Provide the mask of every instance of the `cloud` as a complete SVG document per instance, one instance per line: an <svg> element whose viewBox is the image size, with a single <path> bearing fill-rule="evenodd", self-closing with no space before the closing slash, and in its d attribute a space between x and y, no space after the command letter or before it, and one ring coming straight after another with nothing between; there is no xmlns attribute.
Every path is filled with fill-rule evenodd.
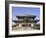
<svg viewBox="0 0 46 38"><path fill-rule="evenodd" d="M37 24L41 24L40 23L40 18L36 17L35 20L39 20L37 23Z"/></svg>
<svg viewBox="0 0 46 38"><path fill-rule="evenodd" d="M35 20L40 20L40 18L36 17Z"/></svg>
<svg viewBox="0 0 46 38"><path fill-rule="evenodd" d="M13 20L18 20L18 18L17 17L13 17L12 21Z"/></svg>
<svg viewBox="0 0 46 38"><path fill-rule="evenodd" d="M16 25L16 23L12 22L12 25Z"/></svg>
<svg viewBox="0 0 46 38"><path fill-rule="evenodd" d="M40 24L40 20L39 22L36 23L39 24Z"/></svg>

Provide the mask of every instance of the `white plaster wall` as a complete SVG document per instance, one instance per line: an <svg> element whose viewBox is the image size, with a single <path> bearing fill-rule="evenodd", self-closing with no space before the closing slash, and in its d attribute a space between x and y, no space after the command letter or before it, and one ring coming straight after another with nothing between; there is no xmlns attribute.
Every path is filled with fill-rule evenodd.
<svg viewBox="0 0 46 38"><path fill-rule="evenodd" d="M20 24L19 22L19 29L22 25L21 22Z"/></svg>
<svg viewBox="0 0 46 38"><path fill-rule="evenodd" d="M34 27L34 25L35 24L31 23L31 27Z"/></svg>

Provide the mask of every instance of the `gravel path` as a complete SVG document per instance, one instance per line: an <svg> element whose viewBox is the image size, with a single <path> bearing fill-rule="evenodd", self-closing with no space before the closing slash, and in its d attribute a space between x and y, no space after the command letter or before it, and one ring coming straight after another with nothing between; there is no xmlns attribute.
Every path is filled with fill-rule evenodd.
<svg viewBox="0 0 46 38"><path fill-rule="evenodd" d="M36 30L30 27L23 27L17 28L13 27L13 30L18 31L25 31Z"/></svg>

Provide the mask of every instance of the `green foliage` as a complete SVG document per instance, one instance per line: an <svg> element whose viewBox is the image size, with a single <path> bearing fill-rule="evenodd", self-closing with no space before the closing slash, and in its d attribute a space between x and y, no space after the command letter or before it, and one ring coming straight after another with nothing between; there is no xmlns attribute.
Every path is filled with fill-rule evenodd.
<svg viewBox="0 0 46 38"><path fill-rule="evenodd" d="M40 30L40 24L38 24L34 26L35 29Z"/></svg>

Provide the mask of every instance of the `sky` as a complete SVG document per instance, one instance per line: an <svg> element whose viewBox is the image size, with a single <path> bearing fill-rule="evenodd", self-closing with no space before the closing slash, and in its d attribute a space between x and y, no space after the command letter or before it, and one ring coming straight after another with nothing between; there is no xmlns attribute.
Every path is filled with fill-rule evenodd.
<svg viewBox="0 0 46 38"><path fill-rule="evenodd" d="M19 20L15 17L18 15L35 15L37 17L34 19L40 19L40 8L32 7L12 7L12 16L13 20Z"/></svg>

